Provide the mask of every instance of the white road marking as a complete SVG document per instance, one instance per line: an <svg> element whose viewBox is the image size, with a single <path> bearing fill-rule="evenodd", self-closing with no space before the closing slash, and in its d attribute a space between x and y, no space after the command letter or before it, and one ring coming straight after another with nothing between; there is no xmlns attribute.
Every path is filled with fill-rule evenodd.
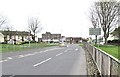
<svg viewBox="0 0 120 77"><path fill-rule="evenodd" d="M23 56L25 57L30 56L35 54L27 54Z"/></svg>
<svg viewBox="0 0 120 77"><path fill-rule="evenodd" d="M12 57L8 57L8 59L12 59Z"/></svg>
<svg viewBox="0 0 120 77"><path fill-rule="evenodd" d="M39 51L41 52L37 52L39 53L43 53L43 51Z"/></svg>
<svg viewBox="0 0 120 77"><path fill-rule="evenodd" d="M78 51L78 48L74 49L77 51Z"/></svg>
<svg viewBox="0 0 120 77"><path fill-rule="evenodd" d="M69 51L67 50L63 51L65 52Z"/></svg>
<svg viewBox="0 0 120 77"><path fill-rule="evenodd" d="M29 53L24 55L20 55L9 57L8 58L9 60L14 58L11 57L23 58L24 57L35 55L39 53L43 53L49 51L55 50L58 49L63 49L61 48L54 48L50 49L38 52ZM1 62L1 61L0 60L0 62Z"/></svg>
<svg viewBox="0 0 120 77"><path fill-rule="evenodd" d="M60 53L55 56L59 56L63 54L64 53Z"/></svg>
<svg viewBox="0 0 120 77"><path fill-rule="evenodd" d="M4 62L5 61L9 61L7 59L5 60L2 61Z"/></svg>
<svg viewBox="0 0 120 77"><path fill-rule="evenodd" d="M2 60L1 60L0 63L4 61Z"/></svg>
<svg viewBox="0 0 120 77"><path fill-rule="evenodd" d="M32 54L28 54L28 56L34 55L38 53L30 53Z"/></svg>
<svg viewBox="0 0 120 77"><path fill-rule="evenodd" d="M20 58L24 57L24 55L19 55L19 59Z"/></svg>
<svg viewBox="0 0 120 77"><path fill-rule="evenodd" d="M52 59L53 58L49 58L41 62L34 65L33 66L35 67L48 61Z"/></svg>
<svg viewBox="0 0 120 77"><path fill-rule="evenodd" d="M46 50L42 52L47 52L49 50Z"/></svg>
<svg viewBox="0 0 120 77"><path fill-rule="evenodd" d="M61 49L63 48L52 48L54 49L50 49L38 52L34 52L34 54L38 53L42 53L47 52L52 50Z"/></svg>
<svg viewBox="0 0 120 77"><path fill-rule="evenodd" d="M33 55L40 53L38 52L34 52Z"/></svg>

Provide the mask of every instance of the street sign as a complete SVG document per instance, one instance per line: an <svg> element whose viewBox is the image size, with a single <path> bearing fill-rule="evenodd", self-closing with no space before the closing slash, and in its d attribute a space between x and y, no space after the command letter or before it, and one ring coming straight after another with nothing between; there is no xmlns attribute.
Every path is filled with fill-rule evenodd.
<svg viewBox="0 0 120 77"><path fill-rule="evenodd" d="M101 35L101 28L89 28L89 35Z"/></svg>

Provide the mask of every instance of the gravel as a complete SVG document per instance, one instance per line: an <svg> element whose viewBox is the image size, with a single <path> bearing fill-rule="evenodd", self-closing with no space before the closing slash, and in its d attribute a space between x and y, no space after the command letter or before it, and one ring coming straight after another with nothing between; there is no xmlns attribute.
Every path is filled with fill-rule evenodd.
<svg viewBox="0 0 120 77"><path fill-rule="evenodd" d="M98 77L99 72L96 65L95 64L92 58L92 57L87 49L83 46L83 48L85 51L86 56L87 68L87 74L90 75L94 75Z"/></svg>

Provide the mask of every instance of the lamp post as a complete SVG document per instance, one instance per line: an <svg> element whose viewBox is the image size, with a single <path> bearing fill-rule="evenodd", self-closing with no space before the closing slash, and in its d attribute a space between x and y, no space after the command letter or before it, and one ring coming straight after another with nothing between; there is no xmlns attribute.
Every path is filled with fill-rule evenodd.
<svg viewBox="0 0 120 77"><path fill-rule="evenodd" d="M29 46L30 48L30 33L32 32L28 32L28 36Z"/></svg>
<svg viewBox="0 0 120 77"><path fill-rule="evenodd" d="M61 43L63 43L63 38L61 37ZM61 35L62 37L62 29L61 31Z"/></svg>

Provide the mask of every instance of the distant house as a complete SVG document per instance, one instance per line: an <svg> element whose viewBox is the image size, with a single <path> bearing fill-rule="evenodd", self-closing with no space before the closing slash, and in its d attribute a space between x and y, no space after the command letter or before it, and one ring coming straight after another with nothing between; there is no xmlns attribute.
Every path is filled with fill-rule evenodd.
<svg viewBox="0 0 120 77"><path fill-rule="evenodd" d="M66 37L66 42L72 44L76 44L81 42L82 41L82 37Z"/></svg>
<svg viewBox="0 0 120 77"><path fill-rule="evenodd" d="M4 42L4 36L0 31L0 43Z"/></svg>
<svg viewBox="0 0 120 77"><path fill-rule="evenodd" d="M23 31L1 31L1 32L4 36L4 42L13 44L16 43L26 41L30 41L28 40L32 41L32 37L33 35L31 33Z"/></svg>
<svg viewBox="0 0 120 77"><path fill-rule="evenodd" d="M115 40L120 39L118 37L111 35L110 34L107 40Z"/></svg>
<svg viewBox="0 0 120 77"><path fill-rule="evenodd" d="M55 42L59 42L61 38L61 34L52 34L49 32L44 33L46 34L42 34L42 41L45 42L51 42L51 41Z"/></svg>
<svg viewBox="0 0 120 77"><path fill-rule="evenodd" d="M65 36L61 36L61 40L60 41L61 43L66 41L66 37Z"/></svg>

